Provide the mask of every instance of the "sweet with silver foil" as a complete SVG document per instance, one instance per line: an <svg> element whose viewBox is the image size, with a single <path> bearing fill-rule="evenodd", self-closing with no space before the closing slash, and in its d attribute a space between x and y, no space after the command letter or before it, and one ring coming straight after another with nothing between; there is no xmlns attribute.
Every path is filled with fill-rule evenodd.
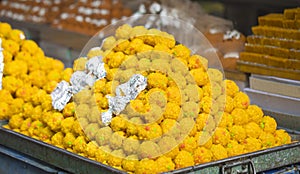
<svg viewBox="0 0 300 174"><path fill-rule="evenodd" d="M92 58L86 63L86 69L95 76L97 77L97 80L100 79L104 78L106 76L106 72L104 67L104 63L102 61L102 57L100 56L96 56Z"/></svg>
<svg viewBox="0 0 300 174"><path fill-rule="evenodd" d="M106 126L110 123L112 118L112 114L118 115L119 114L124 110L126 106L130 101L135 99L141 91L145 89L147 85L147 79L143 76L139 74L134 74L127 82L117 86L116 91L116 97L106 96L108 99L109 107L108 111L101 114L102 121Z"/></svg>
<svg viewBox="0 0 300 174"><path fill-rule="evenodd" d="M52 100L52 104L55 109L62 110L73 95L77 93L83 89L87 86L88 86L92 87L96 81L105 77L106 76L106 72L104 67L104 63L102 61L102 57L100 56L96 56L92 58L85 64L85 71L77 71L73 73L70 80L71 86L65 81L60 82L57 86L55 90L51 93ZM62 97L61 99L56 97L54 97L58 95Z"/></svg>
<svg viewBox="0 0 300 174"><path fill-rule="evenodd" d="M69 84L69 83L63 80L64 81L61 81L53 91L51 94L52 101L52 105L54 109L58 109L59 111L63 110L65 106L71 98L73 94L72 93L72 88Z"/></svg>

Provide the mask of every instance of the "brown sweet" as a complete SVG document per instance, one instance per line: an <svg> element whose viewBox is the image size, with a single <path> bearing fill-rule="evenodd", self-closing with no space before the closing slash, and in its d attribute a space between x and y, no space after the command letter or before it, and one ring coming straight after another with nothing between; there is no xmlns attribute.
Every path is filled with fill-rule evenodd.
<svg viewBox="0 0 300 174"><path fill-rule="evenodd" d="M297 8L292 8L294 9L285 9L284 12L284 18L287 19L295 19L295 15L297 12Z"/></svg>
<svg viewBox="0 0 300 174"><path fill-rule="evenodd" d="M240 34L240 38L237 39L233 37L234 38L224 40L224 33L218 32L220 33L212 33L208 32L204 34L209 41L216 50L215 50L217 54L218 55L224 69L232 69L230 70L236 69L236 61L239 57L239 52L243 51L245 42L246 39L244 35Z"/></svg>
<svg viewBox="0 0 300 174"><path fill-rule="evenodd" d="M285 58L272 56L261 54L247 52L243 52L241 53L240 54L240 60L248 62L253 62L261 64L264 64L269 66L285 68L289 69L293 69L300 70L300 62L299 60L287 59Z"/></svg>
<svg viewBox="0 0 300 174"><path fill-rule="evenodd" d="M287 39L291 39L300 40L300 32L299 30L289 29L285 29L277 27L263 26L254 26L253 28L252 26L252 31L255 35L259 35L269 37L283 38Z"/></svg>
<svg viewBox="0 0 300 174"><path fill-rule="evenodd" d="M243 72L259 74L264 75L274 76L284 78L296 80L300 80L300 71L298 70L292 70L288 69L271 67L261 64L254 63L237 60L237 69Z"/></svg>
<svg viewBox="0 0 300 174"><path fill-rule="evenodd" d="M283 27L283 14L276 13L273 13L263 16L258 17L258 21L259 25L264 26L262 25L270 26L279 27Z"/></svg>
<svg viewBox="0 0 300 174"><path fill-rule="evenodd" d="M300 66L300 20L296 19L300 18L300 8L294 8L292 9L286 9L283 14L271 14L259 17L259 25L252 27L253 35L247 37L247 43L245 46L245 52L240 53L240 58L237 63L237 67L240 71L280 77L299 80Z"/></svg>
<svg viewBox="0 0 300 174"><path fill-rule="evenodd" d="M298 29L299 29L296 24L296 21L294 20L283 20L283 28Z"/></svg>
<svg viewBox="0 0 300 174"><path fill-rule="evenodd" d="M38 23L49 23L53 22L54 19L58 17L61 11L66 7L74 3L74 0L52 1L27 1L12 0L8 1L1 1L1 16L14 19L15 20L24 21L28 21ZM25 8L19 8L21 7L27 7Z"/></svg>
<svg viewBox="0 0 300 174"><path fill-rule="evenodd" d="M278 38L271 38L260 36L254 35L252 35L247 37L247 43L251 44L266 45L280 47L290 49L300 49L300 41L296 40L290 40Z"/></svg>
<svg viewBox="0 0 300 174"><path fill-rule="evenodd" d="M97 32L104 27L108 25L114 20L120 19L124 16L130 16L132 12L130 9L123 7L121 0L95 0L97 1L88 0L87 2L83 2L79 1L72 6L64 10L57 21L51 25L55 27L71 31L89 35L93 35Z"/></svg>
<svg viewBox="0 0 300 174"><path fill-rule="evenodd" d="M264 45L258 45L246 44L245 47L245 51L248 52L258 53L263 54L280 57L292 59L295 59L300 60L300 51L295 49L288 49L279 47Z"/></svg>

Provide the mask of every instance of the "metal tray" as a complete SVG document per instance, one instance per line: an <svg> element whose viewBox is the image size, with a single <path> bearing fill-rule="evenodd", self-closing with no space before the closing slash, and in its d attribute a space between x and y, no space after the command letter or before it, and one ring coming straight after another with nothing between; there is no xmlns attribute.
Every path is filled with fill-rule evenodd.
<svg viewBox="0 0 300 174"><path fill-rule="evenodd" d="M254 173L264 171L271 169L293 164L300 162L300 132L294 131L288 131L292 137L292 139L297 141L290 144L276 147L242 155L228 158L208 163L193 166L168 172L166 173L192 173L196 174L205 173L235 173L239 172L248 173ZM86 158L49 144L34 139L16 132L0 127L0 144L25 154L68 172L77 174L98 173L125 173L125 172Z"/></svg>

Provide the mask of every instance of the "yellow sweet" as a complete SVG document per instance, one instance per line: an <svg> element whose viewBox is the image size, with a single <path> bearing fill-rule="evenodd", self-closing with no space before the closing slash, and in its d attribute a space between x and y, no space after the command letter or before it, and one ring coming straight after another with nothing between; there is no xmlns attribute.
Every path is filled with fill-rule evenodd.
<svg viewBox="0 0 300 174"><path fill-rule="evenodd" d="M10 25L10 24L4 22L0 22L0 37L2 38L3 37L7 37L8 34L12 29Z"/></svg>
<svg viewBox="0 0 300 174"><path fill-rule="evenodd" d="M229 129L232 127L233 123L233 117L232 115L225 112L218 112L216 116L215 114L215 120L216 126Z"/></svg>
<svg viewBox="0 0 300 174"><path fill-rule="evenodd" d="M10 106L10 114L14 115L15 114L19 114L19 113L21 114L23 110L24 101L20 98L17 98L13 100Z"/></svg>
<svg viewBox="0 0 300 174"><path fill-rule="evenodd" d="M172 119L176 120L178 117L181 111L180 106L175 103L171 102L168 102L165 109L164 116L166 119L170 118L168 119Z"/></svg>
<svg viewBox="0 0 300 174"><path fill-rule="evenodd" d="M135 167L138 163L138 157L135 155L130 155L126 157L126 158L122 160L122 168L127 171L133 172L135 171Z"/></svg>
<svg viewBox="0 0 300 174"><path fill-rule="evenodd" d="M124 138L125 140L124 133L123 131L117 131L119 132L114 132L111 137L110 140L110 145L111 149L112 149L116 150L121 148L123 144Z"/></svg>
<svg viewBox="0 0 300 174"><path fill-rule="evenodd" d="M23 51L25 51L31 54L32 55L33 55L37 52L39 47L38 46L34 41L30 40L25 40L22 42L21 49Z"/></svg>
<svg viewBox="0 0 300 174"><path fill-rule="evenodd" d="M260 125L261 127L264 131L265 132L274 133L277 127L277 123L276 123L275 119L269 116L264 116L261 121Z"/></svg>
<svg viewBox="0 0 300 174"><path fill-rule="evenodd" d="M153 123L148 125L142 126L140 126L138 130L138 134L141 140L142 139L153 139L161 136L162 134L162 130L160 126L156 123Z"/></svg>
<svg viewBox="0 0 300 174"><path fill-rule="evenodd" d="M233 116L233 123L236 125L242 125L248 123L249 119L248 119L249 117L247 112L245 112L247 111L241 108L236 108L232 111L231 115Z"/></svg>
<svg viewBox="0 0 300 174"><path fill-rule="evenodd" d="M212 137L210 133L206 131L200 131L202 132L197 132L194 137L196 138L197 142L197 143L200 147L204 147L208 149L210 149L213 143L212 141Z"/></svg>
<svg viewBox="0 0 300 174"><path fill-rule="evenodd" d="M35 70L37 71L32 71L29 75L30 81L31 79L32 84L38 87L42 87L46 84L47 80L45 72L40 70Z"/></svg>
<svg viewBox="0 0 300 174"><path fill-rule="evenodd" d="M132 138L128 138L124 139L123 143L123 147L124 151L127 155L136 154L136 153L138 150L140 145L139 141Z"/></svg>
<svg viewBox="0 0 300 174"><path fill-rule="evenodd" d="M58 132L52 136L51 139L51 143L56 146L63 146L63 144L64 134L62 132Z"/></svg>
<svg viewBox="0 0 300 174"><path fill-rule="evenodd" d="M6 50L2 50L3 55L4 59L4 63L7 63L12 61L13 57L13 56L10 52Z"/></svg>
<svg viewBox="0 0 300 174"><path fill-rule="evenodd" d="M267 147L271 147L275 145L275 139L274 135L268 132L262 132L259 137L259 138L261 141L262 146L263 148Z"/></svg>
<svg viewBox="0 0 300 174"><path fill-rule="evenodd" d="M190 69L204 68L202 69L206 70L208 69L208 60L205 58L199 55L193 55L189 57L188 60L188 65Z"/></svg>
<svg viewBox="0 0 300 174"><path fill-rule="evenodd" d="M194 160L193 155L189 152L183 150L181 151L180 151L174 160L175 164L175 167L176 169L181 168L192 166L195 164Z"/></svg>
<svg viewBox="0 0 300 174"><path fill-rule="evenodd" d="M226 79L225 81L226 87L226 94L230 96L231 97L233 97L238 93L239 89L239 88L234 81Z"/></svg>
<svg viewBox="0 0 300 174"><path fill-rule="evenodd" d="M229 157L243 154L244 152L244 146L243 144L239 144L237 141L233 140L232 140L227 144L226 151L227 149L227 153Z"/></svg>
<svg viewBox="0 0 300 174"><path fill-rule="evenodd" d="M106 127L100 128L100 129L96 127L97 128L92 129L93 132L96 132L95 137L95 139L99 146L100 144L100 146L107 145L109 143L112 133L113 133L110 127Z"/></svg>
<svg viewBox="0 0 300 174"><path fill-rule="evenodd" d="M85 152L87 145L86 141L84 136L79 136L75 139L73 148L74 152L78 153L82 153Z"/></svg>
<svg viewBox="0 0 300 174"><path fill-rule="evenodd" d="M165 134L172 130L175 125L177 124L176 120L172 119L164 119L160 125L162 129L163 134Z"/></svg>
<svg viewBox="0 0 300 174"><path fill-rule="evenodd" d="M157 163L153 160L149 159L144 159L140 161L136 164L135 169L135 173L138 174L149 174L156 173L158 169L157 167Z"/></svg>
<svg viewBox="0 0 300 174"><path fill-rule="evenodd" d="M281 145L291 143L291 138L288 133L284 130L280 129L282 130L276 130L274 135L275 137L276 145Z"/></svg>
<svg viewBox="0 0 300 174"><path fill-rule="evenodd" d="M25 39L25 35L23 31L16 29L14 29L9 32L7 37L12 40L17 41L15 42L19 42Z"/></svg>
<svg viewBox="0 0 300 174"><path fill-rule="evenodd" d="M207 84L209 81L209 77L207 73L207 71L206 73L203 69L197 68L198 69L194 69L190 70L190 72L198 86L202 86Z"/></svg>
<svg viewBox="0 0 300 174"><path fill-rule="evenodd" d="M231 137L232 138L240 143L243 142L246 137L246 131L243 127L238 125L233 125L235 126L232 126L229 130Z"/></svg>
<svg viewBox="0 0 300 174"><path fill-rule="evenodd" d="M181 144L179 144L179 146L180 150L184 150L188 152L193 153L193 151L197 148L198 144L197 143L197 139L193 137L188 136L188 138L187 136Z"/></svg>
<svg viewBox="0 0 300 174"><path fill-rule="evenodd" d="M181 97L180 90L177 88L179 87L173 86L169 87L168 87L166 91L167 95L167 99L169 102L173 102L177 104L178 105L182 104L181 103Z"/></svg>
<svg viewBox="0 0 300 174"><path fill-rule="evenodd" d="M215 123L213 117L211 115L204 113L200 113L202 114L199 114L196 120L196 124L198 132L199 131L203 131L203 130L207 131L211 131L214 130L215 126Z"/></svg>
<svg viewBox="0 0 300 174"><path fill-rule="evenodd" d="M96 142L92 141L88 142L85 149L83 150L87 151L85 153L89 156L87 157L94 158L96 153L98 149L98 145L97 147Z"/></svg>
<svg viewBox="0 0 300 174"><path fill-rule="evenodd" d="M175 165L171 158L164 156L159 157L156 161L156 162L158 165L158 166L157 172L159 173L166 172L172 170L176 169L175 168Z"/></svg>
<svg viewBox="0 0 300 174"><path fill-rule="evenodd" d="M41 129L40 132L39 136L41 140L47 143L51 143L50 137L51 138L54 134L54 133L49 127L45 127Z"/></svg>
<svg viewBox="0 0 300 174"><path fill-rule="evenodd" d="M16 90L20 88L22 85L23 87L23 81L13 76L6 76L2 79L2 83L3 89L9 91L9 93L13 93L12 94L16 92ZM5 98L6 97L2 98L5 99Z"/></svg>
<svg viewBox="0 0 300 174"><path fill-rule="evenodd" d="M9 125L11 129L17 129L21 127L23 120L24 122L22 114L18 114L11 116L11 117L8 124Z"/></svg>
<svg viewBox="0 0 300 174"><path fill-rule="evenodd" d="M72 132L74 121L74 117L70 117L63 119L61 122L61 131L65 133Z"/></svg>
<svg viewBox="0 0 300 174"><path fill-rule="evenodd" d="M213 158L214 160L218 160L223 159L228 157L227 151L226 148L225 148L220 144L215 145L213 144L210 150L211 150L212 154L213 154Z"/></svg>
<svg viewBox="0 0 300 174"><path fill-rule="evenodd" d="M248 124L244 125L244 126L246 133L247 137L258 138L262 132L262 130L259 126L259 125L254 122L249 122Z"/></svg>
<svg viewBox="0 0 300 174"><path fill-rule="evenodd" d="M2 42L2 48L5 50L9 52L14 56L17 54L20 48L19 44L16 42L12 40L7 40L3 39Z"/></svg>
<svg viewBox="0 0 300 174"><path fill-rule="evenodd" d="M188 48L181 44L177 45L172 49L172 55L173 53L176 57L184 59L188 59L190 55L190 50Z"/></svg>
<svg viewBox="0 0 300 174"><path fill-rule="evenodd" d="M28 85L24 85L26 86L23 86L16 90L18 91L15 92L15 96L19 98L21 98L26 102L30 101L34 93L37 92L37 88L32 87Z"/></svg>
<svg viewBox="0 0 300 174"><path fill-rule="evenodd" d="M237 108L241 108L246 109L250 103L250 99L249 98L246 94L242 92L238 92L233 99L234 101L234 107Z"/></svg>
<svg viewBox="0 0 300 174"><path fill-rule="evenodd" d="M247 152L251 152L256 151L260 149L261 149L261 141L258 139L250 137L251 138L246 138L243 144L244 144L245 150Z"/></svg>
<svg viewBox="0 0 300 174"><path fill-rule="evenodd" d="M152 74L148 75L147 84L148 82L149 87L156 88L165 89L167 88L168 78L164 75L160 73L150 73Z"/></svg>
<svg viewBox="0 0 300 174"><path fill-rule="evenodd" d="M47 122L48 126L54 131L56 131L60 129L61 125L61 123L64 118L62 114L58 112L56 112L51 115L50 116L50 117Z"/></svg>
<svg viewBox="0 0 300 174"><path fill-rule="evenodd" d="M261 108L260 108L256 105L249 105L246 111L247 111L247 112L249 116L250 122L251 120L256 123L260 123L263 116L263 112Z"/></svg>
<svg viewBox="0 0 300 174"><path fill-rule="evenodd" d="M217 127L215 131L212 138L214 144L220 144L224 146L226 146L230 139L230 133L226 130L228 129L222 128Z"/></svg>
<svg viewBox="0 0 300 174"><path fill-rule="evenodd" d="M143 143L141 143L139 149L138 148L138 153L139 159L142 159L146 158L151 159L157 157L161 154L160 151L160 147L155 143L151 141L143 141Z"/></svg>
<svg viewBox="0 0 300 174"><path fill-rule="evenodd" d="M212 159L213 154L212 153L209 149L207 149L204 147L198 147L193 153L195 164L200 164L210 162Z"/></svg>
<svg viewBox="0 0 300 174"><path fill-rule="evenodd" d="M106 64L108 64L110 68L118 68L121 64L125 58L124 53L122 52L116 52L114 53L107 56L109 56L108 61L108 63Z"/></svg>
<svg viewBox="0 0 300 174"><path fill-rule="evenodd" d="M128 39L129 37L130 32L132 31L132 27L130 25L126 24L125 24L121 26L116 30L115 36L119 39Z"/></svg>
<svg viewBox="0 0 300 174"><path fill-rule="evenodd" d="M16 61L12 61L5 64L4 72L3 73L5 76L10 75L17 77L21 75L22 74L27 74L28 70L27 63L21 60L14 60Z"/></svg>
<svg viewBox="0 0 300 174"><path fill-rule="evenodd" d="M74 142L76 139L73 133L68 132L63 139L63 144L65 148L72 148L72 147L74 144Z"/></svg>

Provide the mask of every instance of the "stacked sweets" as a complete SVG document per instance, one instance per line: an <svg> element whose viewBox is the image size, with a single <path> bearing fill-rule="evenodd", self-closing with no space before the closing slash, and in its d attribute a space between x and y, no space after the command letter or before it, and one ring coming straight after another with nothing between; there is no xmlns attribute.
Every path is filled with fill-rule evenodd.
<svg viewBox="0 0 300 174"><path fill-rule="evenodd" d="M124 7L121 0L98 0L94 1L90 0L79 0L78 2L70 6L63 11L60 15L57 20L54 21L52 25L55 27L90 35L93 35L101 29L106 26L115 21L120 19L124 16L130 16L132 13L130 9Z"/></svg>
<svg viewBox="0 0 300 174"><path fill-rule="evenodd" d="M251 73L274 76L291 79L300 80L300 12L300 8L296 8L292 9L286 9L283 14L274 14L274 13L259 17L258 19L259 25L252 28L254 35L248 36L247 39L247 43L245 46L245 52L240 53L240 60L238 64L238 69L242 71Z"/></svg>
<svg viewBox="0 0 300 174"><path fill-rule="evenodd" d="M92 48L87 55L76 60L73 69L63 69L61 62L44 56L41 49L32 41L19 38L21 31L13 31L8 24L1 23L0 32L4 50L4 69L3 88L0 92L1 99L0 106L1 119L9 119L9 123L4 127L97 161L128 172L137 173L158 173L209 162L259 150L290 143L292 138L283 130L277 130L276 120L269 116L265 116L259 107L250 103L249 97L239 90L238 86L232 81L223 79L223 74L217 69L209 68L207 59L191 52L186 46L176 43L174 36L156 29L147 29L142 26L135 26L123 25L117 29L115 35L106 38L101 47ZM78 92L62 111L58 111L52 108L50 93L61 79L70 82L70 76L74 72L84 71L95 57L104 62L105 77ZM123 104L124 95L136 88L123 88L122 93L116 91L138 74L144 77L147 81L143 89L125 105ZM103 121L105 114L111 110L112 106L125 106L120 113L112 112L113 117L106 122ZM119 97L115 104L111 101L113 97Z"/></svg>
<svg viewBox="0 0 300 174"><path fill-rule="evenodd" d="M63 9L71 4L74 3L74 0L53 0L55 1L47 0L43 1L37 0L28 1L10 0L4 0L0 2L0 7L1 11L0 14L1 16L9 18L20 21L28 21L38 23L51 23Z"/></svg>

